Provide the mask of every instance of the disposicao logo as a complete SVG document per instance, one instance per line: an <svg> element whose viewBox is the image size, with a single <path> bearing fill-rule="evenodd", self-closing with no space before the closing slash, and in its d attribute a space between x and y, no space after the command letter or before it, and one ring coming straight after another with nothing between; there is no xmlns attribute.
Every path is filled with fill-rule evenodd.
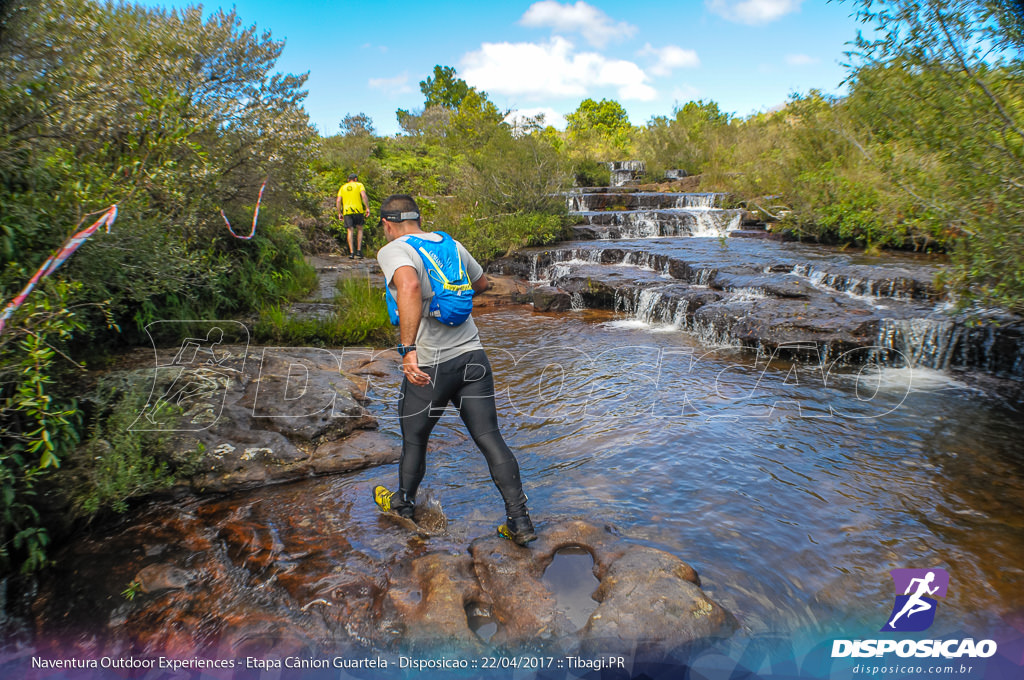
<svg viewBox="0 0 1024 680"><path fill-rule="evenodd" d="M949 575L943 568L925 569L896 569L891 571L896 593L892 611L880 632L920 632L928 629L934 622L938 604L937 598L945 597L949 586ZM969 638L962 640L907 639L903 640L837 640L833 642L832 657L880 657L891 652L901 657L938 657L953 658L957 657L986 658L996 654L997 646L993 640L976 641Z"/></svg>

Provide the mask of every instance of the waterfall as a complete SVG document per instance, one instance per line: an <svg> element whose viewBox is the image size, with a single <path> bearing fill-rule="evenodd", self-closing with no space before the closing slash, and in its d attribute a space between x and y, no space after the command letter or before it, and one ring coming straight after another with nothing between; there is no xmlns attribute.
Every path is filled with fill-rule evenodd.
<svg viewBox="0 0 1024 680"><path fill-rule="evenodd" d="M600 265L605 251L597 248L576 248L578 249L559 250L543 253L550 258L550 263L544 266L540 265L541 252L534 252L530 264L530 283L551 283L556 279L568 276L575 265Z"/></svg>
<svg viewBox="0 0 1024 680"><path fill-rule="evenodd" d="M579 291L571 293L570 298L570 307L571 311L582 311L586 309L585 304L583 297Z"/></svg>
<svg viewBox="0 0 1024 680"><path fill-rule="evenodd" d="M540 253L534 253L531 261L530 280L531 283L536 283L540 281L539 274L539 265Z"/></svg>
<svg viewBox="0 0 1024 680"><path fill-rule="evenodd" d="M819 269L811 264L796 264L790 273L805 278L814 286L821 289L828 289L843 293L852 297L869 301L873 298L912 299L927 296L927 291L922 295L915 295L915 281L902 277L894 277L883 279L873 279L863 276L854 276Z"/></svg>
<svg viewBox="0 0 1024 680"><path fill-rule="evenodd" d="M684 298L678 301L671 320L671 324L676 328L680 330L686 329L688 324L688 319L687 314L689 306L689 300Z"/></svg>
<svg viewBox="0 0 1024 680"><path fill-rule="evenodd" d="M695 285L704 287L708 287L711 277L715 274L715 269L703 268L698 271L697 275L692 282Z"/></svg>
<svg viewBox="0 0 1024 680"><path fill-rule="evenodd" d="M662 299L662 292L656 289L643 289L637 299L635 309L633 313L634 317L647 323L651 323L654 321L658 306Z"/></svg>
<svg viewBox="0 0 1024 680"><path fill-rule="evenodd" d="M724 194L716 193L703 193L701 194L686 193L679 194L675 202L676 209L690 209L709 210L717 208Z"/></svg>
<svg viewBox="0 0 1024 680"><path fill-rule="evenodd" d="M646 167L644 161L618 161L607 163L611 174L611 178L612 186L617 187L622 186L628 182L633 180L644 174Z"/></svg>
<svg viewBox="0 0 1024 680"><path fill-rule="evenodd" d="M884 320L880 323L877 344L883 355L880 359L884 363L892 363L891 350L901 353L907 366L914 367L919 366L943 370L948 369L962 334L962 328L952 319L938 319L918 318L919 319Z"/></svg>
<svg viewBox="0 0 1024 680"><path fill-rule="evenodd" d="M616 220L621 227L620 232L620 238L627 238L631 239L653 237L661 236L661 221L654 212L641 212L637 213L626 213L621 216L621 220Z"/></svg>
<svg viewBox="0 0 1024 680"><path fill-rule="evenodd" d="M690 235L697 237L719 237L726 236L728 232L736 229L740 226L741 217L739 211L715 210L694 210L691 214L695 221L695 227Z"/></svg>

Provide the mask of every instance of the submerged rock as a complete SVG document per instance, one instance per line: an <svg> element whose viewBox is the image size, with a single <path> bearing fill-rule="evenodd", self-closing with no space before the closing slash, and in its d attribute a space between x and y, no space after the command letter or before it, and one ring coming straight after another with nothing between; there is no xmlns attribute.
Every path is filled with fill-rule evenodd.
<svg viewBox="0 0 1024 680"><path fill-rule="evenodd" d="M183 589L194 580L194 574L171 564L152 564L142 569L135 575L133 582L138 584L139 590L144 593L152 593L163 590L174 590Z"/></svg>

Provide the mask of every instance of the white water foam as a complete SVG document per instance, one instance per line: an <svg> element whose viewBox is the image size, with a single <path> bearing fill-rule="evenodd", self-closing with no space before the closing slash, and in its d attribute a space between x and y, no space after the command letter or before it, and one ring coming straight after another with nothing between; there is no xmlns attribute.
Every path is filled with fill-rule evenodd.
<svg viewBox="0 0 1024 680"><path fill-rule="evenodd" d="M971 387L949 374L939 370L929 368L908 366L900 367L891 367L868 364L856 371L832 374L838 381L849 384L856 383L862 391L866 388L870 391L876 390L880 393L896 394L908 391L925 393L951 390L980 392L975 388Z"/></svg>
<svg viewBox="0 0 1024 680"><path fill-rule="evenodd" d="M757 301L766 299L769 297L763 288L736 288L731 291L733 294L729 301L736 302Z"/></svg>
<svg viewBox="0 0 1024 680"><path fill-rule="evenodd" d="M728 211L717 209L690 209L686 211L694 216L695 226L690 236L697 237L711 237L718 238L723 237L740 226L741 216L739 211ZM724 222L722 218L728 216L730 221Z"/></svg>

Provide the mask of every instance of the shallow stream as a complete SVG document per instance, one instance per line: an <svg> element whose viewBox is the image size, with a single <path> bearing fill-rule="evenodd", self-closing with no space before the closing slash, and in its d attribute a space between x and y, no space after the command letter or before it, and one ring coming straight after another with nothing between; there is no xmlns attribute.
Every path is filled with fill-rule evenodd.
<svg viewBox="0 0 1024 680"><path fill-rule="evenodd" d="M879 630L892 606L891 568L942 566L952 579L933 632L964 631L978 639L1019 620L1024 612L1024 459L1024 418L997 381L968 383L927 369L822 368L759 357L750 349L705 347L688 334L597 310L541 315L519 306L475 315L499 381L499 415L505 436L517 454L538 530L559 519L580 518L611 525L624 536L671 551L695 567L708 594L738 618L743 636L846 629ZM372 636L367 628L388 572L427 550L464 551L469 540L493 533L502 508L482 458L455 416L442 419L432 439L425 486L442 505L449 522L447 534L425 540L382 518L371 501L371 488L396 479L394 466L273 487L227 497L151 505L122 526L88 535L63 550L33 606L38 644L54 653L127 647L117 630L130 630L134 649L186 651L197 646L263 654L301 638L316 646L352 645ZM195 575L202 597L169 601L160 618L149 619L120 593L140 568L154 562L173 563ZM547 577L571 617L589 612L578 569L590 556L562 555ZM398 385L397 372L373 379L368 394L383 431L399 438L391 398ZM485 616L477 625L483 638L493 633Z"/></svg>

